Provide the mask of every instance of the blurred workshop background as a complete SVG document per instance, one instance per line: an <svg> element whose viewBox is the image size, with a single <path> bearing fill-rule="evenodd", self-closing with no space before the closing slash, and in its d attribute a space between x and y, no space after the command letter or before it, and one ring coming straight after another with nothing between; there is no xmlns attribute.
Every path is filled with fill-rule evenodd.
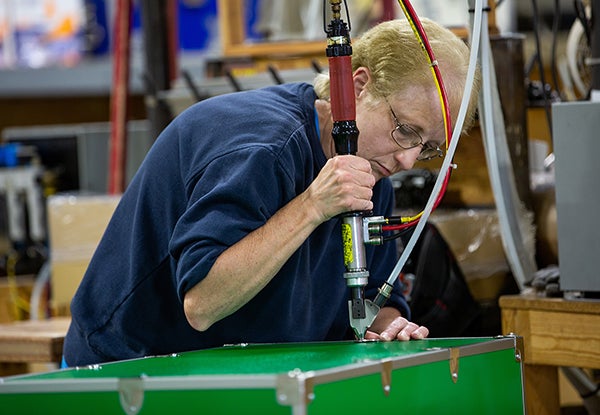
<svg viewBox="0 0 600 415"><path fill-rule="evenodd" d="M120 195L161 130L176 115L195 102L220 94L285 82L311 81L318 72L327 70L322 1L227 0L0 0L0 323L69 316L69 303ZM429 219L448 246L432 247L450 252L453 276L465 284L448 302L458 301L457 314L470 302L476 311L463 317L462 333L442 333L451 336L501 335L502 329L499 297L531 290L547 296L563 296L566 287L560 282L555 163L556 134L563 129L551 112L553 104L588 102L592 91L592 44L600 31L592 25L592 1L574 0L490 1L489 30L513 173L518 193L524 245L534 259L536 273L525 277L516 275L507 254L496 207L498 202L490 181L484 141L478 125L461 141L455 157L456 168L442 203ZM399 211L420 211L427 201L441 162L421 165L393 177ZM437 19L468 41L470 17L467 0L413 0L418 16ZM427 257L424 244L402 277L414 307L430 310L429 289L448 293L447 280L438 278L437 269L427 270L417 267L419 253ZM348 0L354 37L379 20L404 17L396 0ZM561 379L561 403L564 413L584 413L581 395ZM598 106L579 112L583 131L587 120L599 115ZM568 291L600 292L597 281L594 286ZM600 205L597 194L584 211ZM576 155L595 150L590 140L590 148L578 148ZM598 228L598 219L589 223Z"/></svg>

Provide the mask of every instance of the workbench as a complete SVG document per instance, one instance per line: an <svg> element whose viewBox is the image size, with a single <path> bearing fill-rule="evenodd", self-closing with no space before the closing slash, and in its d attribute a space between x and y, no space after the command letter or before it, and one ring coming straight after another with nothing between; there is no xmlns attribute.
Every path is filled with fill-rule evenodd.
<svg viewBox="0 0 600 415"><path fill-rule="evenodd" d="M58 367L62 358L62 350L64 339L70 323L70 317L56 317L45 320L29 320L0 324L0 377L12 374L24 373L28 372L28 365L32 363L54 363Z"/></svg>
<svg viewBox="0 0 600 415"><path fill-rule="evenodd" d="M505 296L500 297L499 304L501 309L503 333L513 333L523 338L524 348L524 376L526 408L529 415L541 414L558 415L560 411L558 376L558 367L567 366L595 369L600 369L600 300L566 300L562 298L548 298L529 294Z"/></svg>

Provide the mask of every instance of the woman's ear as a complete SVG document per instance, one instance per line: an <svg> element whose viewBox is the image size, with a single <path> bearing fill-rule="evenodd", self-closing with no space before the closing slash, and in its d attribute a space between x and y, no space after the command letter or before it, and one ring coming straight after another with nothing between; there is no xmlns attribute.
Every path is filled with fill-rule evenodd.
<svg viewBox="0 0 600 415"><path fill-rule="evenodd" d="M365 67L360 67L355 70L353 76L354 88L355 92L355 96L358 98L361 94L366 92L366 88L371 79L371 75L369 69Z"/></svg>

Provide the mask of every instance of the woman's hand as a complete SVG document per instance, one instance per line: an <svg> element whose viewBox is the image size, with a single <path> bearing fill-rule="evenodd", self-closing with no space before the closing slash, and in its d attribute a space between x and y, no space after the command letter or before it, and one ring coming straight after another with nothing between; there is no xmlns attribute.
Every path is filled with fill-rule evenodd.
<svg viewBox="0 0 600 415"><path fill-rule="evenodd" d="M321 171L307 190L308 197L313 203L318 215L323 222L343 212L372 210L373 206L371 199L373 194L372 190L376 180L372 173L371 166L367 160L353 155L343 155L330 158Z"/></svg>
<svg viewBox="0 0 600 415"><path fill-rule="evenodd" d="M375 320L365 335L365 339L374 340L390 341L395 339L403 341L407 341L411 339L421 339L425 338L429 335L429 331L426 327L418 325L401 316L399 311L391 307L384 307L379 312Z"/></svg>

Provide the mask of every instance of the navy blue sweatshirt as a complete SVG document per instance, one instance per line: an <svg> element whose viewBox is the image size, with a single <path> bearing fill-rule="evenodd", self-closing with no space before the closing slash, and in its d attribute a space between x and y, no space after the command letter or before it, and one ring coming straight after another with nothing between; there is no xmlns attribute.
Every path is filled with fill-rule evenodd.
<svg viewBox="0 0 600 415"><path fill-rule="evenodd" d="M277 211L306 189L315 178L326 162L317 130L314 103L316 96L311 84L297 83L214 97L193 105L177 117L157 139L123 196L100 242L71 305L72 323L65 341L64 354L67 364L71 366L180 352L240 343L321 341L346 339L350 335L347 306L349 295L343 275L344 271L340 219L331 219L317 228L262 291L235 313L217 322L204 332L198 332L189 325L183 311L183 299L186 292L205 277L221 253L264 223ZM393 242L366 249L371 277L366 296L372 299L395 265L397 252ZM374 214L390 216L393 205L393 190L389 180L383 178L374 188ZM396 306L406 317L409 310L397 286L389 305Z"/></svg>

